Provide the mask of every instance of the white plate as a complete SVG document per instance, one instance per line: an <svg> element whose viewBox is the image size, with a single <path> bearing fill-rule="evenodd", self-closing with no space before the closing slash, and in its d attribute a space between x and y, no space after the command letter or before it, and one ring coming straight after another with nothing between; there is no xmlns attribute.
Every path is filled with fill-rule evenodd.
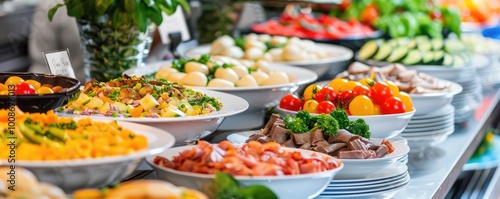
<svg viewBox="0 0 500 199"><path fill-rule="evenodd" d="M325 195L340 195L353 194L357 194L373 192L384 190L391 187L398 187L404 184L408 183L409 179L410 181L410 176L407 174L402 177L404 178L397 179L393 179L393 181L387 182L383 184L369 185L362 186L346 187L341 187L335 188L329 187L320 194Z"/></svg>
<svg viewBox="0 0 500 199"><path fill-rule="evenodd" d="M407 139L414 137L432 136L436 135L447 134L449 133L450 134L454 132L455 128L455 126L453 125L449 127L448 128L439 130L431 131L414 132L406 133L402 133L402 136L406 138Z"/></svg>
<svg viewBox="0 0 500 199"><path fill-rule="evenodd" d="M446 106L431 113L423 115L413 116L411 120L420 120L431 119L440 117L445 116L452 114L453 114L454 110L454 107L451 105L446 105Z"/></svg>
<svg viewBox="0 0 500 199"><path fill-rule="evenodd" d="M102 119L111 118L118 121L124 121L144 124L166 130L173 134L177 140L176 145L180 145L185 144L184 141L189 140L195 140L200 139L209 135L215 131L225 117L241 113L247 109L249 105L247 101L239 97L229 94L215 91L196 89L199 91L209 96L219 98L219 100L223 106L219 111L205 115L181 117L161 118L132 118L99 116L95 115L88 115L93 118L98 119ZM88 117L85 115L77 115L59 112L58 113L59 115L73 117Z"/></svg>
<svg viewBox="0 0 500 199"><path fill-rule="evenodd" d="M341 189L345 187L346 188L355 188L359 186L369 186L378 185L395 180L404 178L408 173L408 171L404 172L399 175L388 178L378 180L370 181L363 181L352 183L330 183L326 189Z"/></svg>
<svg viewBox="0 0 500 199"><path fill-rule="evenodd" d="M432 126L425 127L413 128L407 128L402 132L405 133L412 133L416 132L431 131L436 131L449 128L452 126L454 126L453 120L449 120L451 121L443 124Z"/></svg>
<svg viewBox="0 0 500 199"><path fill-rule="evenodd" d="M425 120L420 120L412 121L412 119L407 127L408 128L416 128L427 127L431 126L438 125L450 122L453 122L453 114L451 114L447 116L442 117L444 118L440 118Z"/></svg>
<svg viewBox="0 0 500 199"><path fill-rule="evenodd" d="M408 171L408 167L404 164L399 162L395 162L393 163L381 170L368 175L366 177L355 179L335 179L335 178L331 181L330 185L334 184L353 183L372 182L394 177L397 176L401 175Z"/></svg>
<svg viewBox="0 0 500 199"><path fill-rule="evenodd" d="M408 181L400 186L393 187L378 191L368 193L352 194L339 195L329 194L322 194L317 197L317 199L326 198L338 198L336 199L345 198L360 198L381 199L392 198L395 194L398 191L406 186L410 181L408 179Z"/></svg>

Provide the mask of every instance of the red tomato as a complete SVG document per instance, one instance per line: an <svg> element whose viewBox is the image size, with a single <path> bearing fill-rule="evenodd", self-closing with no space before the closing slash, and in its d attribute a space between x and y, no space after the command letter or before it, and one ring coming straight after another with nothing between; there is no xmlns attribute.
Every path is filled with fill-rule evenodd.
<svg viewBox="0 0 500 199"><path fill-rule="evenodd" d="M317 108L317 112L320 114L328 114L333 111L336 107L332 102L328 101L323 101L319 103Z"/></svg>
<svg viewBox="0 0 500 199"><path fill-rule="evenodd" d="M338 98L339 104L342 107L347 109L349 106L349 104L354 97L355 97L352 90L345 90L347 91L342 91Z"/></svg>
<svg viewBox="0 0 500 199"><path fill-rule="evenodd" d="M405 106L401 99L397 97L390 97L388 98L387 98L381 107L381 113L384 114L393 114L404 113L405 111Z"/></svg>
<svg viewBox="0 0 500 199"><path fill-rule="evenodd" d="M393 94L389 86L384 82L377 82L371 87L370 92L371 90L371 99L375 101L376 104L382 105L385 101L388 98L393 96Z"/></svg>
<svg viewBox="0 0 500 199"><path fill-rule="evenodd" d="M15 87L14 93L19 95L28 94L34 94L36 93L34 88L31 84L24 82L19 82Z"/></svg>
<svg viewBox="0 0 500 199"><path fill-rule="evenodd" d="M287 109L285 110L299 111L302 105L301 99L292 94L286 94L280 101L280 105L279 103L280 108Z"/></svg>
<svg viewBox="0 0 500 199"><path fill-rule="evenodd" d="M356 86L353 90L354 97L355 96L364 95L370 98L371 97L371 93L370 89L366 86L362 85L363 86Z"/></svg>
<svg viewBox="0 0 500 199"><path fill-rule="evenodd" d="M372 3L365 7L365 8L361 13L361 22L368 24L372 24L378 19L379 15L377 8L375 5L375 4Z"/></svg>
<svg viewBox="0 0 500 199"><path fill-rule="evenodd" d="M314 99L319 102L326 101L336 102L337 100L337 95L334 90L334 89L328 86L327 86L325 87L324 87L319 91L315 94Z"/></svg>

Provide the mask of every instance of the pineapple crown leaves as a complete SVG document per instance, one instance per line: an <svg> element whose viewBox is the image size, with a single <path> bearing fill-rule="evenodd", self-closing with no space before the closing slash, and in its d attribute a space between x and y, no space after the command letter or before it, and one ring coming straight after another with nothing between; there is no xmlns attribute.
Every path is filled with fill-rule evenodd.
<svg viewBox="0 0 500 199"><path fill-rule="evenodd" d="M104 15L110 16L110 20L113 27L117 28L124 24L130 24L131 21L141 32L145 32L150 22L160 25L163 20L162 12L168 15L172 15L176 10L179 5L189 12L189 6L186 0L64 0L64 3L56 5L48 11L48 17L51 22L55 14L60 7L66 6L67 10L67 15L71 17L80 18L95 21L100 17Z"/></svg>

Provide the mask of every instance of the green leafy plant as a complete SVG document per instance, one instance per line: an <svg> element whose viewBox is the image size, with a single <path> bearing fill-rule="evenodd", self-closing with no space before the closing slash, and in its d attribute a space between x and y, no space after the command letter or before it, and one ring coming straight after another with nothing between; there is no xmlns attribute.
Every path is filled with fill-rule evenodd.
<svg viewBox="0 0 500 199"><path fill-rule="evenodd" d="M217 172L215 175L215 187L216 193L215 191L216 198L223 199L253 199L257 198L276 199L278 198L275 193L264 185L254 185L242 187L236 179L235 179L229 174L221 172Z"/></svg>
<svg viewBox="0 0 500 199"><path fill-rule="evenodd" d="M48 16L51 21L57 11L61 7L66 6L67 10L67 15L72 17L89 20L90 21L96 21L101 17L105 15L110 16L110 21L113 27L117 28L125 24L129 24L131 22L142 32L146 31L148 25L152 22L158 25L162 23L163 19L162 13L166 13L168 15L172 15L176 10L179 5L180 5L189 11L189 6L185 0L107 0L64 0L64 4L58 4L48 11Z"/></svg>

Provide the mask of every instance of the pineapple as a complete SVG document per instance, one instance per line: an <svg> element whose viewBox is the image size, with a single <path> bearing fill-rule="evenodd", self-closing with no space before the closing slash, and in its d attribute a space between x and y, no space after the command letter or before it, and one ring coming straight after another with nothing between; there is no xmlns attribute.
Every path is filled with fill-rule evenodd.
<svg viewBox="0 0 500 199"><path fill-rule="evenodd" d="M110 110L110 106L109 102L105 102L99 109L99 112L103 114L105 114Z"/></svg>
<svg viewBox="0 0 500 199"><path fill-rule="evenodd" d="M193 110L193 108L189 103L188 101L184 99L185 100L181 100L180 102L179 109L184 112L186 112L190 110Z"/></svg>
<svg viewBox="0 0 500 199"><path fill-rule="evenodd" d="M78 108L84 106L84 103L88 103L86 102L90 100L90 97L87 95L83 93L81 93L78 98L74 101L73 100L73 105L77 107Z"/></svg>
<svg viewBox="0 0 500 199"><path fill-rule="evenodd" d="M121 113L127 112L127 105L121 102L114 102L115 106L118 108L119 112L123 112Z"/></svg>
<svg viewBox="0 0 500 199"><path fill-rule="evenodd" d="M101 107L104 103L102 100L96 97L90 98L90 101L85 105L84 106L89 108L92 109L96 110Z"/></svg>
<svg viewBox="0 0 500 199"><path fill-rule="evenodd" d="M158 102L152 95L148 94L147 95L143 97L140 101L141 106L143 107L145 111L148 111L149 109L157 107L159 104Z"/></svg>
<svg viewBox="0 0 500 199"><path fill-rule="evenodd" d="M176 107L172 105L169 105L168 107L161 110L160 115L163 117L184 117L185 115L185 113L180 110Z"/></svg>

